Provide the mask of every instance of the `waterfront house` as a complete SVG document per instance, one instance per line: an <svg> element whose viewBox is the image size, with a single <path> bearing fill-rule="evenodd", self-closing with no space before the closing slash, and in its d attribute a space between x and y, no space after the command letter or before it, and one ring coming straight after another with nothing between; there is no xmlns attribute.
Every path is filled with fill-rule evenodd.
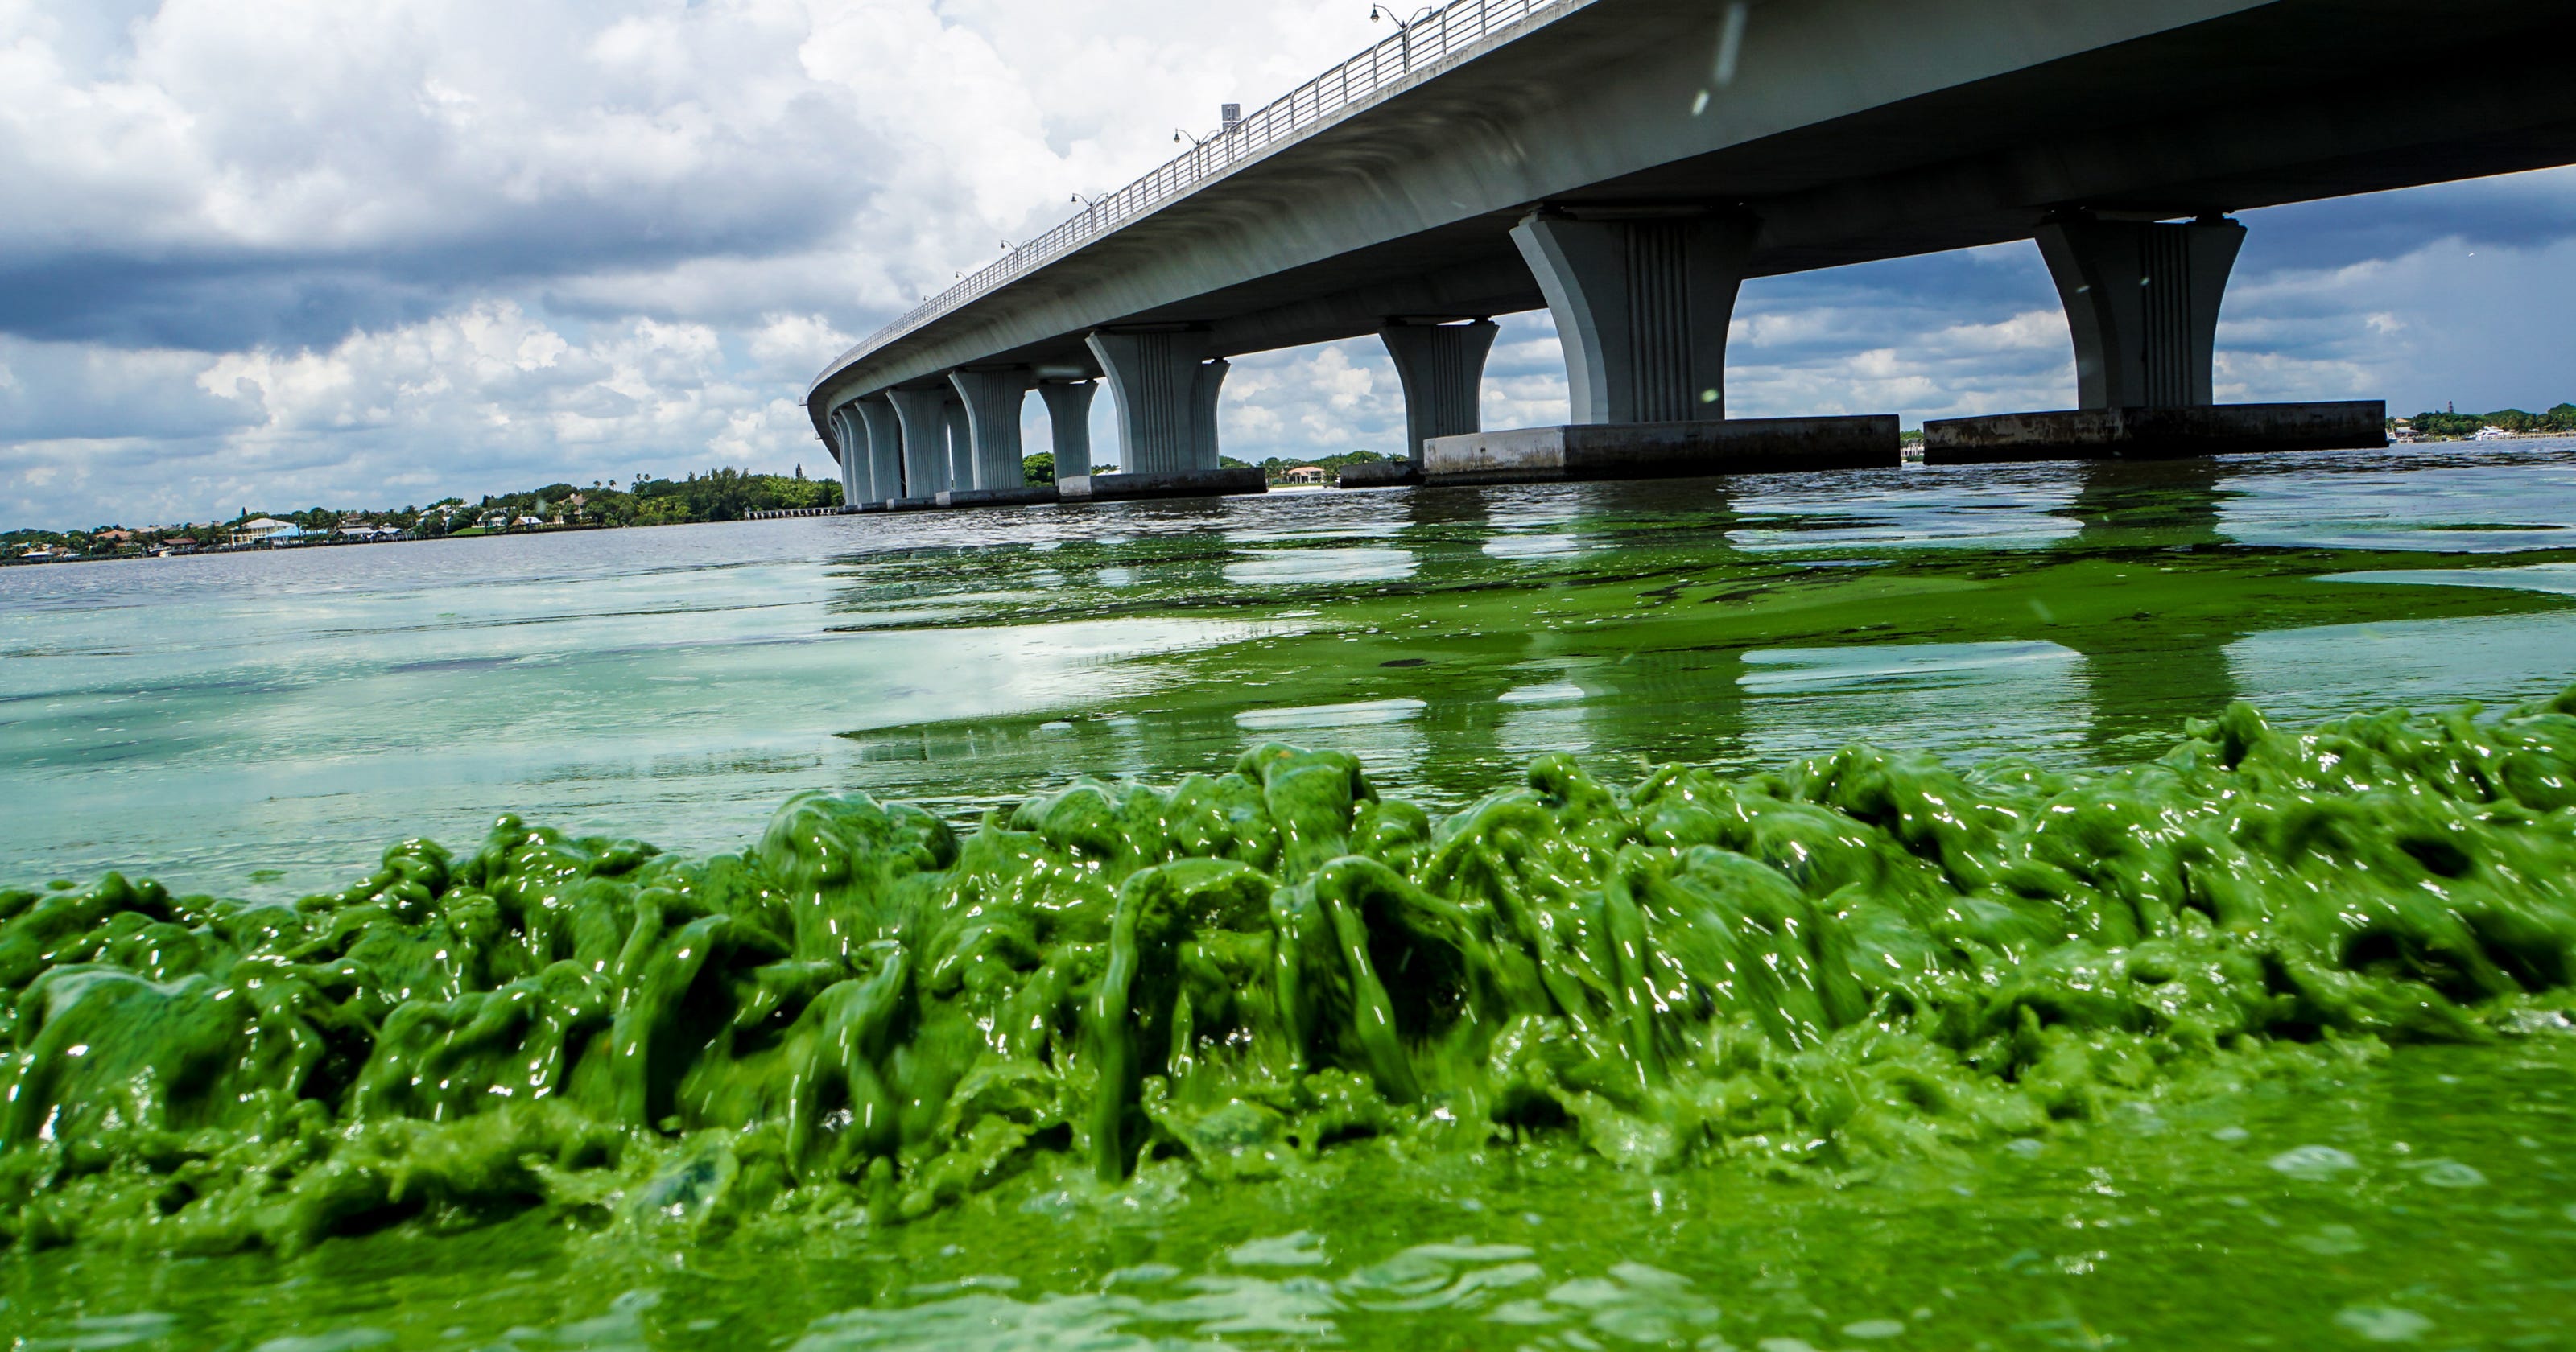
<svg viewBox="0 0 2576 1352"><path fill-rule="evenodd" d="M237 545L270 545L298 541L303 534L302 529L290 522L263 516L240 523L228 532L228 542Z"/></svg>

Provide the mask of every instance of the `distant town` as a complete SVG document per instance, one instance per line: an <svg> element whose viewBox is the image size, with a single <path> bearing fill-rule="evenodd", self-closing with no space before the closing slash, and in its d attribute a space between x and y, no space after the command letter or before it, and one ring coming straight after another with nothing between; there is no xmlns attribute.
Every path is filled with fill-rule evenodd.
<svg viewBox="0 0 2576 1352"><path fill-rule="evenodd" d="M767 513L837 508L841 503L838 478L808 478L801 464L788 476L721 467L675 480L641 476L622 488L614 478L581 486L560 482L529 490L484 496L476 503L452 496L421 506L371 508L311 507L296 512L246 508L228 519L158 525L103 525L84 530L16 529L0 533L0 563L25 564L326 546L739 520ZM1260 464L1272 484L1328 484L1345 465L1391 458L1362 449L1306 461L1273 458ZM1054 481L1053 457L1043 452L1024 459L1024 478L1033 484ZM1113 472L1115 465L1100 465L1094 472Z"/></svg>
<svg viewBox="0 0 2576 1352"><path fill-rule="evenodd" d="M2461 413L2454 408L2390 420L2391 441L2402 443L2436 440L2496 440L2510 437L2576 435L2576 403L2563 403L2537 414L2510 408L2482 414Z"/></svg>
<svg viewBox="0 0 2576 1352"><path fill-rule="evenodd" d="M838 479L806 477L801 464L789 476L720 467L674 480L642 476L622 488L614 478L581 486L559 482L523 491L484 496L474 504L456 496L404 508L312 508L284 512L247 509L226 520L146 526L102 525L83 530L16 529L0 533L0 562L16 564L367 543L738 520L765 513L826 510L840 506ZM2389 420L2390 438L2395 443L2576 435L2576 403L2561 403L2539 414L2512 408L2469 414L2449 408ZM1329 485L1347 465L1391 459L1374 451L1356 450L1305 460L1270 458L1257 465L1276 486ZM1042 452L1024 459L1024 479L1032 484L1054 481L1053 457ZM1221 462L1230 467L1254 467L1230 456ZM1113 472L1116 465L1097 465L1094 472Z"/></svg>

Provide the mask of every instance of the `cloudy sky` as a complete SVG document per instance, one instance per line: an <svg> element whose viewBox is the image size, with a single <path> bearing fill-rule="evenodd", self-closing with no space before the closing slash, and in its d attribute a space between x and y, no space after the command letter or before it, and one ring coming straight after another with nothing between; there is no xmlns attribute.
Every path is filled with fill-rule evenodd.
<svg viewBox="0 0 2576 1352"><path fill-rule="evenodd" d="M1172 129L1212 124L1219 102L1266 100L1383 33L1349 0L0 0L0 527L158 522L315 505L381 505L727 464L831 475L797 400L823 361L918 298L1064 217L1070 194L1114 188L1170 154ZM2562 171L2257 213L2220 332L2222 398L2386 397L2396 408L2540 406L2576 397L2567 317L2576 313L2576 173ZM1907 419L2068 404L2074 383L2065 328L2033 247L2023 245L1754 283L1746 288L1731 355L1729 410L1744 415L1902 410ZM1226 387L1225 450L1249 458L1397 445L1401 409L1394 376L1372 340L1244 358ZM1562 364L1543 314L1509 322L1486 387L1488 425L1525 425L1563 416Z"/></svg>

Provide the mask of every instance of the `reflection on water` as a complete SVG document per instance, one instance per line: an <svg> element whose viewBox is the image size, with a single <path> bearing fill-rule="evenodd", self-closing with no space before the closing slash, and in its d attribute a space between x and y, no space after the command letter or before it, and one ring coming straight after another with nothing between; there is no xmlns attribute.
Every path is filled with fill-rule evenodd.
<svg viewBox="0 0 2576 1352"><path fill-rule="evenodd" d="M1402 698L1303 708L1246 710L1235 715L1235 725L1249 731L1270 732L1383 725L1409 720L1427 707L1423 700Z"/></svg>
<svg viewBox="0 0 2576 1352"><path fill-rule="evenodd" d="M1741 683L1750 694L1767 697L1752 748L1754 761L1777 762L1818 749L1794 729L1821 726L1840 729L1845 739L1969 759L2001 742L2034 756L2081 747L2087 707L2082 679L2085 661L2071 649L2044 640L1962 644L1923 644L1754 651L1745 655Z"/></svg>
<svg viewBox="0 0 2576 1352"><path fill-rule="evenodd" d="M2009 682L2028 680L2030 663L2060 663L2077 657L2073 651L2049 642L2006 642L1977 644L1927 644L1880 647L1766 650L1743 655L1749 671L1739 681L1750 691L1761 694L1916 690L1955 687L1967 679L1991 677Z"/></svg>
<svg viewBox="0 0 2576 1352"><path fill-rule="evenodd" d="M2529 590L2558 595L2576 595L2576 564L2544 563L2521 567L2494 567L2478 569L2390 569L2373 572L2324 575L2319 581L2377 583L2387 585L2423 585L2497 587Z"/></svg>
<svg viewBox="0 0 2576 1352"><path fill-rule="evenodd" d="M2075 491L2072 466L2040 465L1985 467L1966 475L1936 470L1877 471L1850 477L1868 484L1864 492L1851 491L1857 485L1831 481L1837 476L1783 476L1747 480L1735 501L1747 524L1729 532L1734 544L1748 550L1870 548L1885 544L1917 548L1942 544L1987 549L2034 548L2065 538L2073 529L2055 513ZM1941 475L1937 492L1920 493L1920 479Z"/></svg>
<svg viewBox="0 0 2576 1352"><path fill-rule="evenodd" d="M1868 739L1970 759L2017 753L2071 767L2152 755L2183 723L2240 696L2303 718L2385 701L2503 700L2557 687L2575 673L2576 445L2509 446L2146 465L2085 464L1349 493L790 521L0 571L0 875L13 880L139 867L187 886L291 894L337 884L401 834L467 839L502 809L691 849L738 845L791 792L859 788L967 817L1078 773L1163 779L1222 766L1261 739L1313 740L1358 750L1387 789L1453 808L1505 782L1535 755L1571 751L1615 777L1667 758L1749 767Z"/></svg>
<svg viewBox="0 0 2576 1352"><path fill-rule="evenodd" d="M2404 549L2464 555L2563 549L2576 545L2566 534L2576 528L2576 467L2563 440L2417 448L2379 460L2363 456L2324 457L2308 472L2276 462L2236 478L2224 528L2238 543L2309 548Z"/></svg>
<svg viewBox="0 0 2576 1352"><path fill-rule="evenodd" d="M1241 585L1269 585L1387 581L1412 577L1417 565L1412 553L1399 549L1367 548L1317 548L1294 551L1244 550L1238 560L1224 565L1224 581Z"/></svg>
<svg viewBox="0 0 2576 1352"><path fill-rule="evenodd" d="M2070 630L2058 640L2085 655L2088 739L2110 758L2151 755L2188 718L2212 714L2239 696L2226 652L2240 631L2230 623L2162 622L2151 604L2105 624ZM2225 508L2237 495L2223 463L2205 459L2136 465L2087 464L2077 468L2078 492L2058 514L2080 527L2057 546L2067 552L2118 560L2114 581L2128 581L2118 570L2167 573L2185 567L2191 557L2229 543L2220 528Z"/></svg>
<svg viewBox="0 0 2576 1352"><path fill-rule="evenodd" d="M2477 619L2397 620L2252 633L2230 646L2227 658L2248 689L2265 692L2264 707L2285 725L2331 717L2367 706L2402 705L2429 710L2474 697L2495 706L2548 697L2576 680L2576 626L2554 613Z"/></svg>
<svg viewBox="0 0 2576 1352"><path fill-rule="evenodd" d="M1101 1292L1031 1298L1017 1294L1022 1283L1006 1274L976 1276L910 1291L920 1303L855 1309L818 1320L792 1347L797 1352L856 1352L860 1349L979 1349L990 1352L1065 1348L1222 1349L1248 1338L1285 1338L1301 1344L1340 1342L1339 1319L1372 1315L1441 1316L1482 1324L1495 1336L1561 1347L1597 1347L1595 1336L1626 1344L1684 1346L1713 1332L1723 1318L1720 1306L1686 1277L1635 1261L1619 1262L1598 1276L1553 1281L1528 1244L1457 1241L1414 1245L1354 1271L1328 1276L1312 1270L1328 1262L1317 1234L1297 1232L1239 1244L1224 1257L1230 1271L1194 1276L1158 1263L1110 1273Z"/></svg>

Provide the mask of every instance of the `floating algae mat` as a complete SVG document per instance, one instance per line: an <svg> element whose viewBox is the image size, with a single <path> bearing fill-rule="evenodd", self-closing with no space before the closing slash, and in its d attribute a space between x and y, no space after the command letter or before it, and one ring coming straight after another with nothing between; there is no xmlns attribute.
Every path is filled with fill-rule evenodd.
<svg viewBox="0 0 2576 1352"><path fill-rule="evenodd" d="M2490 1325L2549 1331L2576 1288L2519 1273L2495 1226L2571 1257L2576 1210L2559 1164L2576 945L2576 695L2495 715L2382 713L2288 734L2237 704L2160 760L2086 778L2004 761L1970 772L1862 747L1745 779L1675 766L1615 789L1561 758L1445 820L1374 794L1349 756L1269 744L1168 791L1081 781L959 832L929 813L861 798L799 797L744 855L691 860L504 820L472 855L406 841L361 885L285 907L176 896L147 881L0 893L0 966L14 1051L0 1096L0 1223L21 1248L0 1308L45 1347L113 1347L181 1337L186 1271L301 1274L227 1327L300 1328L298 1310L377 1322L262 1347L720 1345L798 1336L805 1347L1210 1343L1813 1349L1973 1327L1982 1287L2011 1276L2092 1271L2112 1238L2057 1252L1996 1238L2139 1223L2121 1188L2229 1190L2177 1252L2266 1224L2327 1275L2409 1243L2338 1207L2364 1195L2480 1199L2476 1220L2442 1223L2488 1272ZM2440 1326L2425 1289L2335 1304L2317 1337L2404 1342ZM2504 1167L2416 1151L2447 1134L2486 1149L2459 1114L2494 1124L2524 1113L2525 1189L2495 1197ZM1745 1269L1731 1294L1640 1259L1644 1241L1714 1240ZM2320 1101L2379 1144L2232 1148ZM2085 1311L1989 1331L2008 1345L2099 1345ZM2282 1303L2276 1274L2207 1275L2214 1298ZM399 1319L379 1308L440 1269L465 1273ZM849 1298L828 1314L775 1291L780 1273ZM2397 1099L2423 1104L2408 1141L2377 1119ZM2174 1301L2131 1284L2111 1300L2131 1311ZM1016 1270L1082 1288L1021 1291Z"/></svg>

